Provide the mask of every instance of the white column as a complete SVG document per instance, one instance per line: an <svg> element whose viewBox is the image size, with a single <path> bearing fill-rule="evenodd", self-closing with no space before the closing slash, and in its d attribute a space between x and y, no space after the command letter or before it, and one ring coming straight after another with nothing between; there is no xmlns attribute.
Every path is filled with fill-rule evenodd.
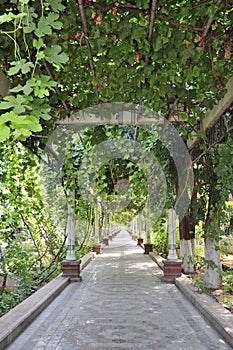
<svg viewBox="0 0 233 350"><path fill-rule="evenodd" d="M95 209L95 215L94 213L95 217L94 223L95 239L95 243L99 243L99 206L97 202Z"/></svg>
<svg viewBox="0 0 233 350"><path fill-rule="evenodd" d="M138 222L139 237L140 239L142 235L142 218L140 214Z"/></svg>
<svg viewBox="0 0 233 350"><path fill-rule="evenodd" d="M135 220L134 233L137 237L138 227L138 219L136 215Z"/></svg>
<svg viewBox="0 0 233 350"><path fill-rule="evenodd" d="M146 226L146 243L150 244L151 237L150 234L150 211L149 204L147 210Z"/></svg>
<svg viewBox="0 0 233 350"><path fill-rule="evenodd" d="M168 235L169 251L167 259L170 260L177 260L176 247L176 213L174 209L169 209L168 212Z"/></svg>
<svg viewBox="0 0 233 350"><path fill-rule="evenodd" d="M108 238L108 228L107 221L108 217L107 219L107 214L104 214L103 223L104 237L105 239Z"/></svg>
<svg viewBox="0 0 233 350"><path fill-rule="evenodd" d="M109 215L108 230L108 236L111 236L112 234L112 214L111 211Z"/></svg>
<svg viewBox="0 0 233 350"><path fill-rule="evenodd" d="M75 253L75 218L74 209L72 208L72 204L74 207L75 201L75 196L74 192L73 192L70 197L70 200L72 200L72 202L70 205L68 202L68 211L67 230L67 249L68 247L67 253L66 260L76 260Z"/></svg>

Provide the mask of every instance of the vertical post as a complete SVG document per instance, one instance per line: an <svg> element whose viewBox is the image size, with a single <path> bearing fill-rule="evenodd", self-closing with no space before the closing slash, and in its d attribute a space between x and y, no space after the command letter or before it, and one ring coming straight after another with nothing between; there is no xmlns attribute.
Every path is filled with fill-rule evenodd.
<svg viewBox="0 0 233 350"><path fill-rule="evenodd" d="M148 206L147 213L147 223L146 238L146 243L149 244L150 242L151 237L150 236L150 211Z"/></svg>
<svg viewBox="0 0 233 350"><path fill-rule="evenodd" d="M94 243L92 248L93 252L96 252L96 254L101 254L102 252L101 245L99 239L99 204L97 200L96 205L94 211L95 218L94 219L94 223L95 239L95 243Z"/></svg>
<svg viewBox="0 0 233 350"><path fill-rule="evenodd" d="M139 235L137 239L137 244L141 246L142 246L143 242L142 233L142 215L139 216L138 225Z"/></svg>
<svg viewBox="0 0 233 350"><path fill-rule="evenodd" d="M76 260L75 255L75 219L74 212L71 205L69 203L68 205L68 211L67 230L67 253L66 260L72 261L70 260ZM72 198L73 200L73 196L72 194Z"/></svg>
<svg viewBox="0 0 233 350"><path fill-rule="evenodd" d="M109 232L108 236L110 241L112 241L112 213L110 213L109 218Z"/></svg>
<svg viewBox="0 0 233 350"><path fill-rule="evenodd" d="M144 245L145 252L143 253L148 254L153 251L153 244L151 244L151 237L150 232L151 228L150 217L150 212L149 203L147 209L147 210L146 233L146 243Z"/></svg>
<svg viewBox="0 0 233 350"><path fill-rule="evenodd" d="M169 209L168 212L168 235L169 251L167 259L170 260L177 260L176 247L176 213L174 209Z"/></svg>
<svg viewBox="0 0 233 350"><path fill-rule="evenodd" d="M107 222L108 220L107 213L104 214L103 225L104 233L103 244L107 245L105 246L109 245L108 238L108 227Z"/></svg>
<svg viewBox="0 0 233 350"><path fill-rule="evenodd" d="M76 260L75 253L75 210L74 212L75 204L75 191L73 191L70 195L71 205L69 202L68 205L68 216L66 229L67 231L67 254L66 259L61 262L63 274L61 275L64 277L69 277L71 281L80 281L81 279L80 272L80 268L81 260Z"/></svg>
<svg viewBox="0 0 233 350"><path fill-rule="evenodd" d="M176 214L174 209L169 209L168 212L168 233L169 251L168 255L167 260L164 261L164 276L163 280L166 282L172 282L176 279L174 278L181 276L181 261L178 261L176 251Z"/></svg>
<svg viewBox="0 0 233 350"><path fill-rule="evenodd" d="M133 228L132 239L135 240L137 239L137 217L135 217L133 221Z"/></svg>
<svg viewBox="0 0 233 350"><path fill-rule="evenodd" d="M99 243L99 216L98 203L97 203L95 208L94 211L94 227L95 239L95 243Z"/></svg>

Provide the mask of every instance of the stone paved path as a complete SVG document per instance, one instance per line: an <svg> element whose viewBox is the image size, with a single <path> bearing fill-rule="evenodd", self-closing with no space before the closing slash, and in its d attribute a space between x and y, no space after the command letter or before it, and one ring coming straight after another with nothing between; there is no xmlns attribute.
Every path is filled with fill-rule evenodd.
<svg viewBox="0 0 233 350"><path fill-rule="evenodd" d="M174 285L161 282L162 273L149 256L143 254L143 250L132 240L126 231L121 231L104 251L102 255L98 256L82 273L83 279L81 283L71 283L27 329L24 333L14 341L8 350L95 350L125 350L129 349L136 350L215 350L219 349L224 350L231 349L210 326Z"/></svg>

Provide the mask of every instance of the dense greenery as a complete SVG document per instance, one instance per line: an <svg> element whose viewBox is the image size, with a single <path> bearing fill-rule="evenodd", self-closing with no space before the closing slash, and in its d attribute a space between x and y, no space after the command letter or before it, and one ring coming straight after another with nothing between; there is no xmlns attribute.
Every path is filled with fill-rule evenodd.
<svg viewBox="0 0 233 350"><path fill-rule="evenodd" d="M5 111L1 118L1 139L5 139L12 130L16 138L21 140L43 129L42 135L46 134L56 120L68 114L73 110L82 109L94 104L113 101L142 103L157 111L162 111L165 118L170 118L175 115L178 119L185 120L193 127L204 116L206 109L212 107L216 100L223 97L225 84L232 73L231 57L232 33L232 1L223 2L207 1L171 1L171 3L153 1L111 2L74 1L49 0L38 2L31 0L7 1L1 0L0 25L1 58L0 65L11 81L11 95L5 97L0 106Z"/></svg>
<svg viewBox="0 0 233 350"><path fill-rule="evenodd" d="M133 126L101 126L81 131L79 140L69 145L63 168L56 167L52 150L47 148L43 151L49 137L63 119L82 109L107 102L129 102L141 107L146 106L161 114L166 120L175 122L176 127L185 142L195 130L203 139L202 154L194 160L195 180L195 199L191 204L187 215L194 226L202 221L204 237L214 237L218 241L229 226L231 213L226 214L226 203L230 193L233 175L232 156L232 127L227 129L221 137L221 142L207 143L205 131L199 129L206 112L225 94L225 86L232 73L233 18L232 1L147 1L138 0L126 2L67 0L9 0L0 0L0 136L1 170L0 174L1 198L0 208L1 212L0 235L1 246L5 247L1 260L1 268L3 277L1 293L5 293L4 289L6 276L16 277L25 292L19 292L18 301L58 271L59 262L65 256L66 226L66 195L75 190L75 210L80 233L76 237L77 249L88 249L93 240L95 210L83 197L78 177L81 164L90 151L95 151L101 143L121 139L140 143L144 153L151 154L158 160L167 181L167 194L161 222L151 222L155 233L152 241L160 251L165 252L167 248L164 222L164 211L175 203L177 175L171 155L157 138L153 128L145 130ZM147 175L140 165L127 158L127 148L125 145L125 156L111 160L98 169L96 181L98 195L103 200L113 201L124 197L126 188L131 196L123 210L111 216L113 221L126 224L143 209L148 197ZM15 303L9 293L1 306L3 309ZM98 223L102 231L104 218L104 208L102 208ZM38 170L45 161L43 182ZM231 115L226 115L226 121L230 126Z"/></svg>

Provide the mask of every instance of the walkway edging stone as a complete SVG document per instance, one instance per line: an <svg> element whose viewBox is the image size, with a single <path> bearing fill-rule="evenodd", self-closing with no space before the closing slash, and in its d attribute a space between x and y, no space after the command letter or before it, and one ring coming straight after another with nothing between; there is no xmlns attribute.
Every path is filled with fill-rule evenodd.
<svg viewBox="0 0 233 350"><path fill-rule="evenodd" d="M41 288L11 310L0 318L0 350L4 350L44 309L48 306L51 302L69 283L69 278L65 278L60 275Z"/></svg>
<svg viewBox="0 0 233 350"><path fill-rule="evenodd" d="M175 285L199 311L210 323L218 332L223 338L226 341L233 347L233 315L226 309L216 301L209 296L205 294L198 293L198 289L192 283L189 278L184 275L180 277L175 279ZM164 259L156 253L149 253L149 255L153 261L155 261L159 267L163 270L164 269L163 262Z"/></svg>
<svg viewBox="0 0 233 350"><path fill-rule="evenodd" d="M44 310L68 285L70 283L70 279L67 277L62 277L62 274L61 274L55 278L48 283L12 309L7 313L0 318L0 350L3 350L12 343L15 338ZM80 269L82 270L94 259L96 254L93 252L91 252L82 257Z"/></svg>
<svg viewBox="0 0 233 350"><path fill-rule="evenodd" d="M94 252L89 252L91 253L87 253L84 257L81 258L81 262L80 269L81 271L96 257L96 253Z"/></svg>
<svg viewBox="0 0 233 350"><path fill-rule="evenodd" d="M225 340L233 347L233 315L216 301L209 296L205 294L198 294L198 290L186 276L182 275L181 277L175 279L175 284L179 289L187 298L201 313L219 333L223 338Z"/></svg>

